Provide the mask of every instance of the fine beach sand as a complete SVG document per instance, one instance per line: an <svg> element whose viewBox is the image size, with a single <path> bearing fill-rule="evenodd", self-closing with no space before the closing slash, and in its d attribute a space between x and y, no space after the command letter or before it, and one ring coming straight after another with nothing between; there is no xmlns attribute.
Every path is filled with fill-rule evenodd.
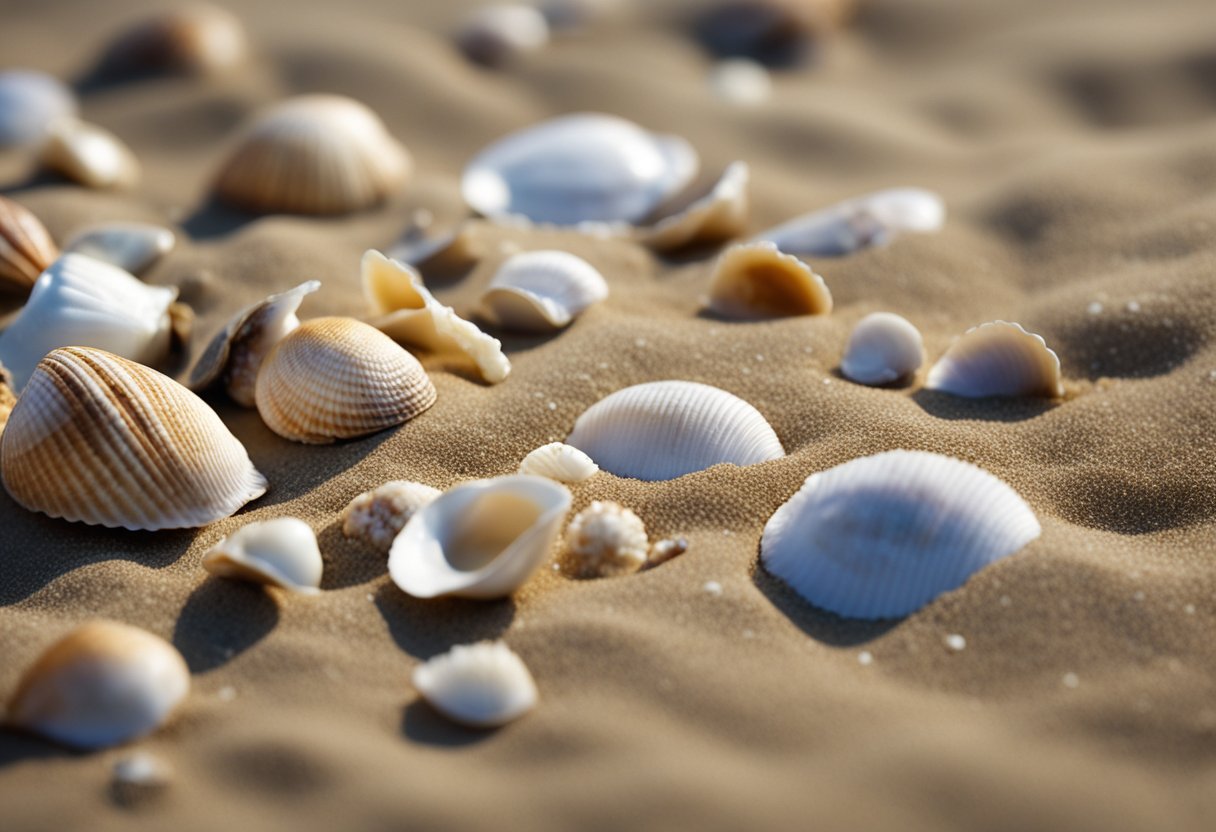
<svg viewBox="0 0 1216 832"><path fill-rule="evenodd" d="M4 829L433 829L1202 830L1216 819L1216 343L1216 21L1210 1L874 0L813 68L779 75L771 102L745 109L715 100L704 83L710 64L680 20L695 3L645 2L646 15L565 40L500 73L469 67L446 38L470 2L245 2L239 5L259 50L256 64L227 78L145 80L88 91L82 113L127 140L145 165L144 183L131 194L95 193L32 174L27 152L0 152L0 190L36 212L60 241L87 221L130 219L167 223L180 231L179 249L147 279L176 286L198 315L194 348L240 306L311 278L323 283L301 314L363 314L358 258L367 247L388 249L420 206L443 222L460 217L459 170L476 151L504 133L566 111L605 110L690 139L711 174L737 158L752 165L753 231L867 190L910 184L940 191L950 210L945 230L839 260L812 260L836 298L832 316L734 324L699 315L714 251L664 259L628 242L479 225L473 235L490 255L471 272L426 276L441 300L467 312L502 256L497 244L572 250L603 271L613 294L555 338L503 338L515 369L496 387L428 361L440 397L433 409L400 429L323 448L287 443L220 395L210 399L272 486L236 517L190 532L135 533L101 530L28 513L0 493L0 700L45 645L94 616L134 623L174 642L193 670L193 692L171 725L135 745L172 764L175 782L161 799L129 810L109 795L110 767L124 750L72 755L34 738L0 732L0 826ZM388 582L383 557L341 535L338 513L355 494L394 478L439 486L513 471L528 450L565 437L581 411L621 386L667 378L709 382L751 401L772 423L789 457L746 469L721 467L668 482L640 483L603 474L574 488L576 511L594 499L616 499L642 516L653 538L685 535L685 556L635 577L576 582L546 570L507 602L415 601ZM972 461L1013 485L1041 518L1042 538L903 621L847 622L812 608L756 566L762 525L811 472L894 447L932 450ZM279 97L312 90L348 94L369 104L413 153L418 170L408 190L382 209L341 219L243 218L206 205L207 181L238 122ZM836 369L852 324L878 309L904 314L922 330L931 360L970 325L1012 319L1043 335L1060 356L1068 393L1062 403L963 401L908 388L876 391L843 380ZM418 701L407 680L416 663L460 643L501 636L527 661L541 690L536 712L496 733L460 730ZM204 550L247 520L301 516L317 531L327 566L320 598L290 597L207 576L198 565ZM0 30L0 61L76 79L140 2L8 3ZM963 652L945 649L947 634L965 636Z"/></svg>

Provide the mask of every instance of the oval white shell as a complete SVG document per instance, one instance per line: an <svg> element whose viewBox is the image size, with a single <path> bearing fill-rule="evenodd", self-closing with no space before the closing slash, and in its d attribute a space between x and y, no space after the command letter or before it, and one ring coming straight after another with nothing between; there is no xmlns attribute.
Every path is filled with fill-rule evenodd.
<svg viewBox="0 0 1216 832"><path fill-rule="evenodd" d="M382 553L387 555L396 537L415 513L441 495L440 490L421 483L410 481L391 481L355 497L344 510L341 517L343 533L347 537L365 540Z"/></svg>
<svg viewBox="0 0 1216 832"><path fill-rule="evenodd" d="M222 577L241 579L276 586L303 594L318 594L322 576L323 562L315 534L307 523L294 517L281 517L269 520L248 523L231 535L222 539L203 556L202 565L209 573Z"/></svg>
<svg viewBox="0 0 1216 832"><path fill-rule="evenodd" d="M432 707L456 722L473 727L486 728L501 726L520 717L533 708L538 700L538 694L534 680L521 658L500 641L455 646L448 652L434 657L415 668L412 677L412 685Z"/></svg>
<svg viewBox="0 0 1216 832"><path fill-rule="evenodd" d="M749 403L719 388L689 381L660 381L636 385L617 391L596 403L579 417L566 443L585 451L601 468L619 476L651 481L671 479L719 464L748 465L784 457L782 445L766 419Z"/></svg>
<svg viewBox="0 0 1216 832"><path fill-rule="evenodd" d="M649 227L638 229L636 239L655 250L665 252L696 243L717 242L735 237L745 229L749 218L750 200L748 189L750 178L750 168L745 162L737 161L730 164L708 192L677 213L664 217Z"/></svg>
<svg viewBox="0 0 1216 832"><path fill-rule="evenodd" d="M0 73L0 147L35 143L43 140L51 123L63 117L72 116L78 111L75 96L69 88L55 78L44 73L30 70L11 70Z"/></svg>
<svg viewBox="0 0 1216 832"><path fill-rule="evenodd" d="M473 10L462 25L456 37L457 44L470 60L488 66L495 66L506 63L524 54L541 49L549 43L549 25L543 14L534 7L520 4L502 4L480 7Z"/></svg>
<svg viewBox="0 0 1216 832"><path fill-rule="evenodd" d="M841 365L841 372L848 378L861 384L874 385L888 384L913 375L923 363L925 356L922 338L916 327L904 318L893 313L879 312L863 317L853 329Z"/></svg>
<svg viewBox="0 0 1216 832"><path fill-rule="evenodd" d="M79 120L73 117L63 117L53 122L48 128L48 135L41 151L41 161L47 167L89 188L101 189L132 187L140 180L141 168L133 152L116 136L106 129Z"/></svg>
<svg viewBox="0 0 1216 832"><path fill-rule="evenodd" d="M843 616L870 619L899 617L913 613L942 594L963 584L972 574L995 561L1021 549L1040 535L1040 526L1031 509L1013 489L989 473L969 463L933 453L899 450L858 459L808 477L801 489L768 520L761 540L761 559L765 567L812 604Z"/></svg>
<svg viewBox="0 0 1216 832"><path fill-rule="evenodd" d="M886 190L848 200L822 210L801 216L759 235L755 239L773 242L782 250L790 253L827 257L845 256L872 246L888 244L903 232L928 233L940 231L945 219L945 208L941 197L930 191L914 187Z"/></svg>
<svg viewBox="0 0 1216 832"><path fill-rule="evenodd" d="M612 501L593 501L590 506L577 514L571 521L565 532L563 559L570 571L580 577L604 577L625 575L639 570L646 564L649 552L649 540L643 521L632 511Z"/></svg>
<svg viewBox="0 0 1216 832"><path fill-rule="evenodd" d="M709 85L714 94L723 101L733 104L750 106L760 104L768 100L772 93L772 81L770 73L761 63L745 58L733 58L717 62L709 76Z"/></svg>
<svg viewBox="0 0 1216 832"><path fill-rule="evenodd" d="M968 398L1027 396L1058 397L1063 394L1058 356L1047 347L1042 337L1027 331L1018 324L1001 321L995 321L972 328L956 340L930 370L925 384L925 388Z"/></svg>
<svg viewBox="0 0 1216 832"><path fill-rule="evenodd" d="M609 292L607 283L599 271L581 258L565 251L524 251L510 257L498 268L480 302L482 314L493 323L506 329L525 332L549 332L563 328L589 306L606 298Z"/></svg>
<svg viewBox="0 0 1216 832"><path fill-rule="evenodd" d="M421 599L449 595L486 599L505 597L524 584L548 559L571 503L571 493L563 486L542 477L514 475L459 484L416 512L392 544L388 567L393 583L409 594Z"/></svg>
<svg viewBox="0 0 1216 832"><path fill-rule="evenodd" d="M63 248L64 253L74 253L86 255L114 265L134 275L139 275L149 270L174 249L176 238L174 232L167 228L150 224L122 222L93 225L80 230L70 238Z"/></svg>
<svg viewBox="0 0 1216 832"><path fill-rule="evenodd" d="M711 279L708 308L724 317L749 320L800 315L826 315L833 309L832 296L823 278L796 257L780 252L775 244L760 242L732 246L719 257Z"/></svg>
<svg viewBox="0 0 1216 832"><path fill-rule="evenodd" d="M522 460L518 470L519 474L542 476L558 482L573 484L587 480L599 471L599 466L581 450L570 445L558 442L553 442L532 451Z"/></svg>

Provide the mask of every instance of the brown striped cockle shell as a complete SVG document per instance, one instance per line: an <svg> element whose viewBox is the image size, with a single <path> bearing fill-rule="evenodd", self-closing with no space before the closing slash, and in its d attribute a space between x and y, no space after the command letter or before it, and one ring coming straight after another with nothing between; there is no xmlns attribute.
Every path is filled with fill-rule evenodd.
<svg viewBox="0 0 1216 832"><path fill-rule="evenodd" d="M324 444L340 439L359 437L401 424L428 409L436 400L436 390L418 360L372 326L350 318L330 317L307 321L281 340L267 356L257 377L255 396L257 409L269 428L284 438L308 444Z"/></svg>
<svg viewBox="0 0 1216 832"><path fill-rule="evenodd" d="M203 401L173 380L149 368L99 349L67 347L52 351L37 366L11 414L0 440L0 478L11 497L24 508L67 520L137 530L199 527L230 515L266 491L267 482L253 466L244 448Z"/></svg>
<svg viewBox="0 0 1216 832"><path fill-rule="evenodd" d="M59 252L49 233L35 215L18 203L0 196L0 287L28 293L39 276L58 256Z"/></svg>

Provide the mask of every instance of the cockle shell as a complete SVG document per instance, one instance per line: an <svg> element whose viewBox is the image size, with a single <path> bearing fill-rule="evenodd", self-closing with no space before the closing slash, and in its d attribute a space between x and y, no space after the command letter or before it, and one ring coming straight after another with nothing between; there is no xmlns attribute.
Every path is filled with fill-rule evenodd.
<svg viewBox="0 0 1216 832"><path fill-rule="evenodd" d="M465 20L456 36L456 41L462 52L473 62L491 67L505 64L529 52L537 51L549 43L549 25L543 14L534 7L520 4L500 4L475 8Z"/></svg>
<svg viewBox="0 0 1216 832"><path fill-rule="evenodd" d="M49 353L39 364L13 410L0 440L0 476L10 496L25 508L72 521L137 530L198 527L228 516L266 491L266 481L253 466L245 449L203 401L173 380L142 365L96 349L69 346Z"/></svg>
<svg viewBox="0 0 1216 832"><path fill-rule="evenodd" d="M280 340L266 357L257 376L255 395L257 409L269 428L286 439L311 444L326 444L336 440L362 436L404 423L428 409L435 401L437 393L424 369L415 358L375 328L350 318L331 317L306 321Z"/></svg>
<svg viewBox="0 0 1216 832"><path fill-rule="evenodd" d="M386 257L378 251L368 250L362 258L362 278L364 294L372 311L371 324L397 341L439 356L456 357L473 361L484 379L491 383L502 382L510 372L510 362L502 351L501 342L484 333L474 324L458 316L453 309L440 303L426 288L420 275L410 266Z"/></svg>
<svg viewBox="0 0 1216 832"><path fill-rule="evenodd" d="M648 562L649 540L643 521L633 512L617 503L609 501L593 501L589 507L576 514L565 531L562 559L568 571L578 577L588 578L618 576L638 571Z"/></svg>
<svg viewBox="0 0 1216 832"><path fill-rule="evenodd" d="M606 298L609 292L608 285L601 273L580 257L565 251L525 251L511 256L497 269L480 301L481 315L504 329L526 332L551 332L565 327L588 307Z"/></svg>
<svg viewBox="0 0 1216 832"><path fill-rule="evenodd" d="M745 162L737 161L729 165L707 193L692 201L686 208L659 220L652 225L638 229L635 239L657 251L666 252L696 243L718 242L732 238L743 232L748 222L750 203L748 191L751 170Z"/></svg>
<svg viewBox="0 0 1216 832"><path fill-rule="evenodd" d="M748 465L784 457L782 445L766 419L747 402L719 388L688 381L658 381L628 387L611 394L590 407L576 421L567 443L586 452L600 467L618 476L650 481L667 480L724 463Z"/></svg>
<svg viewBox="0 0 1216 832"><path fill-rule="evenodd" d="M64 252L82 254L114 265L134 275L140 275L148 271L173 250L177 238L172 230L160 226L142 223L122 222L88 226L74 234L64 246Z"/></svg>
<svg viewBox="0 0 1216 832"><path fill-rule="evenodd" d="M235 207L257 213L283 213L325 215L350 213L377 205L403 187L413 167L409 152L389 133L377 115L360 102L338 95L307 95L286 100L255 119L242 133L215 179L215 192L219 199Z"/></svg>
<svg viewBox="0 0 1216 832"><path fill-rule="evenodd" d="M99 620L85 623L49 647L24 674L9 704L8 717L12 725L78 749L97 749L121 744L145 735L160 727L189 692L190 674L182 655L164 639L140 629L115 622Z"/></svg>
<svg viewBox="0 0 1216 832"><path fill-rule="evenodd" d="M543 477L513 475L464 483L453 488L417 511L394 541L389 555L389 570L393 583L412 596L424 598L452 595L484 599L505 597L524 584L548 559L571 503L571 494L564 486Z"/></svg>
<svg viewBox="0 0 1216 832"><path fill-rule="evenodd" d="M853 329L841 365L841 371L844 376L861 384L874 385L889 384L915 374L925 360L925 353L922 338L916 327L904 318L893 313L879 312L865 316Z"/></svg>
<svg viewBox="0 0 1216 832"><path fill-rule="evenodd" d="M44 73L30 70L11 70L0 73L0 147L38 143L45 138L47 129L51 123L63 117L75 115L77 108L76 98L72 91L58 80Z"/></svg>
<svg viewBox="0 0 1216 832"><path fill-rule="evenodd" d="M814 605L846 617L877 619L905 616L965 582L977 570L1021 549L1040 535L1040 526L1032 510L1011 487L987 472L967 462L928 452L897 450L858 459L808 477L801 489L773 515L765 527L761 543L762 565Z"/></svg>
<svg viewBox="0 0 1216 832"><path fill-rule="evenodd" d="M222 539L203 556L202 565L209 573L222 577L246 580L278 587L302 594L319 594L323 567L323 562L315 534L308 524L294 517L280 517L275 519L248 523L231 535Z"/></svg>
<svg viewBox="0 0 1216 832"><path fill-rule="evenodd" d="M412 684L422 697L439 712L458 723L472 727L489 728L501 726L518 718L533 708L539 698L535 683L523 660L502 642L486 642L469 645L458 645L416 667L412 675Z"/></svg>
<svg viewBox="0 0 1216 832"><path fill-rule="evenodd" d="M383 554L387 555L396 537L415 513L441 495L441 490L418 482L408 481L390 481L353 499L344 510L341 517L343 534L347 537L366 541Z"/></svg>
<svg viewBox="0 0 1216 832"><path fill-rule="evenodd" d="M577 483L587 480L599 471L599 466L581 450L570 445L558 442L553 442L532 451L522 460L518 470L519 474L540 476L564 483Z"/></svg>
<svg viewBox="0 0 1216 832"><path fill-rule="evenodd" d="M781 252L776 245L764 242L733 245L719 257L712 276L709 294L709 309L723 317L750 320L799 315L825 315L831 312L833 305L831 294L823 278L794 256Z"/></svg>
<svg viewBox="0 0 1216 832"><path fill-rule="evenodd" d="M63 117L49 124L47 138L41 150L41 161L44 166L84 186L95 189L126 188L137 184L141 175L141 168L137 159L128 146L108 130L79 120L73 117Z"/></svg>
<svg viewBox="0 0 1216 832"><path fill-rule="evenodd" d="M1027 396L1059 397L1063 394L1058 356L1048 347L1041 336L1027 331L1016 323L997 321L971 328L956 340L930 370L925 384L925 388L968 398Z"/></svg>
<svg viewBox="0 0 1216 832"><path fill-rule="evenodd" d="M200 3L155 12L119 33L107 47L98 62L97 73L102 76L123 77L162 74L211 74L227 70L246 62L249 52L248 38L240 19L225 9Z"/></svg>
<svg viewBox="0 0 1216 832"><path fill-rule="evenodd" d="M39 219L19 203L0 196L0 288L10 288L24 293L29 291L40 274L60 255L49 233Z"/></svg>
<svg viewBox="0 0 1216 832"><path fill-rule="evenodd" d="M801 216L758 235L755 239L774 242L781 250L796 254L825 257L845 256L872 246L886 245L903 232L928 233L939 231L946 220L943 200L935 193L920 188L901 188L882 191L842 202L822 210Z"/></svg>

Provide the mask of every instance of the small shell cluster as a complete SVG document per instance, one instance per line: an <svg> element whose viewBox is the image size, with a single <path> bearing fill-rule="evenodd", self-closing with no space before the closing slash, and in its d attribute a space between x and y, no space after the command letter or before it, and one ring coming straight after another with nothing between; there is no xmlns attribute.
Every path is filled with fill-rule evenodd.
<svg viewBox="0 0 1216 832"><path fill-rule="evenodd" d="M519 474L532 475L546 477L557 482L573 484L585 481L598 473L599 467L587 454L575 447L559 442L554 442L536 449L524 457L518 469Z"/></svg>
<svg viewBox="0 0 1216 832"><path fill-rule="evenodd" d="M720 256L711 279L709 308L722 317L753 320L798 315L825 315L831 312L833 304L830 292L822 277L794 256L782 253L773 243L760 242L733 246Z"/></svg>
<svg viewBox="0 0 1216 832"><path fill-rule="evenodd" d="M84 186L97 189L128 188L137 184L141 176L141 167L134 153L116 136L104 128L81 121L73 117L62 117L49 125L46 140L41 151L41 161L44 166Z"/></svg>
<svg viewBox="0 0 1216 832"><path fill-rule="evenodd" d="M220 540L203 557L203 567L211 574L279 587L301 594L318 594L321 581L323 562L314 531L304 521L291 517L280 517L274 519L246 524L233 534Z"/></svg>
<svg viewBox="0 0 1216 832"><path fill-rule="evenodd" d="M78 112L75 96L69 88L51 76L33 70L10 70L0 73L0 148L19 145L34 145L44 140L51 124L62 118L73 116Z"/></svg>
<svg viewBox="0 0 1216 832"><path fill-rule="evenodd" d="M440 490L421 483L410 481L391 481L372 490L359 495L348 504L341 515L343 533L346 537L364 540L384 555L388 554L396 537L417 511L441 495Z"/></svg>
<svg viewBox="0 0 1216 832"><path fill-rule="evenodd" d="M59 251L46 228L37 217L17 202L0 196L0 287L24 293L30 291L41 273L59 256Z"/></svg>
<svg viewBox="0 0 1216 832"><path fill-rule="evenodd" d="M538 697L536 685L523 660L502 642L481 642L476 644L455 646L448 652L434 657L414 669L411 682L422 697L441 714L460 724L477 728L499 727L519 718L535 707Z"/></svg>
<svg viewBox="0 0 1216 832"><path fill-rule="evenodd" d="M649 552L649 540L643 521L632 511L612 501L593 501L589 507L575 515L566 530L562 558L567 571L577 577L586 578L619 576L636 572L646 565Z"/></svg>
<svg viewBox="0 0 1216 832"><path fill-rule="evenodd" d="M482 315L495 324L506 329L527 332L551 332L567 326L588 307L606 298L609 292L607 282L597 270L583 259L563 251L531 251L510 256L496 271L480 301Z"/></svg>

